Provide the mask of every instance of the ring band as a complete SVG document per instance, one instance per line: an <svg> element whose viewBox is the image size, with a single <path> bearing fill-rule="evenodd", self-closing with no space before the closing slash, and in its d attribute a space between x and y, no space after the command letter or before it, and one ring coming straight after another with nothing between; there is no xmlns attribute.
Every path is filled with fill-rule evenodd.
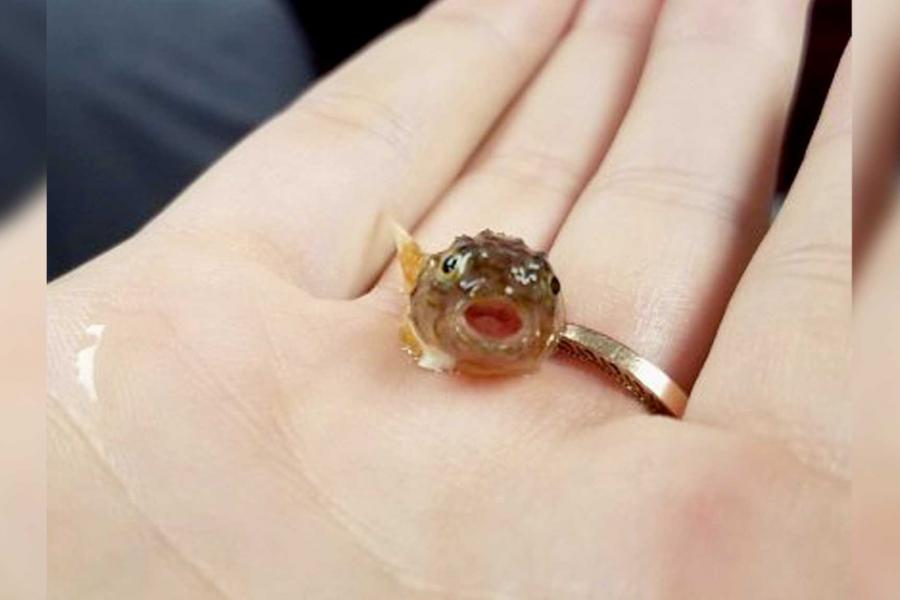
<svg viewBox="0 0 900 600"><path fill-rule="evenodd" d="M678 384L657 366L645 359L623 344L606 335L576 324L566 324L559 335L558 350L572 357L599 367L610 376L629 393L643 403L650 413L678 417L683 415L688 397Z"/></svg>

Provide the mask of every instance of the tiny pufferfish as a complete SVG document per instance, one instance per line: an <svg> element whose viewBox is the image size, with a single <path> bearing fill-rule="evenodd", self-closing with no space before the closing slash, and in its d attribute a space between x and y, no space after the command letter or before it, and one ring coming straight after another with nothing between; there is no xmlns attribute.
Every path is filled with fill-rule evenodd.
<svg viewBox="0 0 900 600"><path fill-rule="evenodd" d="M544 253L531 250L522 240L486 230L473 237L459 235L446 250L432 254L425 253L406 231L397 226L395 238L409 301L401 335L405 347L424 369L480 375L504 375L535 371L543 358L554 351L564 321L560 282L553 272Z"/></svg>

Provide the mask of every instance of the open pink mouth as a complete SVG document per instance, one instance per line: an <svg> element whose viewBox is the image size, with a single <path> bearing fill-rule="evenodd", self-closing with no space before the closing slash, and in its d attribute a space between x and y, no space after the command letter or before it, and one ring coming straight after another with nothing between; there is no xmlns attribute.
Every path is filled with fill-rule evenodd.
<svg viewBox="0 0 900 600"><path fill-rule="evenodd" d="M482 336L493 339L503 339L513 336L523 328L523 322L518 309L512 302L501 298L496 299L476 300L469 304L465 310L464 316L469 327Z"/></svg>

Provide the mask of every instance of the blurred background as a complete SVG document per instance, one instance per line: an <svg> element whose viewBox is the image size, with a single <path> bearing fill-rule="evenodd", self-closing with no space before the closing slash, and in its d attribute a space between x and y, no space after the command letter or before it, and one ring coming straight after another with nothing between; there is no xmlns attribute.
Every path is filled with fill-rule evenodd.
<svg viewBox="0 0 900 600"><path fill-rule="evenodd" d="M163 208L206 167L253 128L301 93L303 89L392 25L417 13L427 3L423 0L395 0L388 2L327 2L291 0L48 0L48 108L47 129L50 203L48 219L48 277L55 278L128 237ZM786 144L780 187L785 189L794 176L844 46L850 34L850 0L816 0L809 49L797 103Z"/></svg>
<svg viewBox="0 0 900 600"><path fill-rule="evenodd" d="M0 0L0 221L11 215L11 211L20 204L43 175L44 166L45 112L45 65L46 49L44 0Z"/></svg>

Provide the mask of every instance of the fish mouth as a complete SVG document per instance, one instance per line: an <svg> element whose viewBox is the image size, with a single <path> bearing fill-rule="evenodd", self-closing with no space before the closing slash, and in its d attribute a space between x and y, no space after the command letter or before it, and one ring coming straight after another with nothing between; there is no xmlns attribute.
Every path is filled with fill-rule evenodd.
<svg viewBox="0 0 900 600"><path fill-rule="evenodd" d="M471 300L462 311L462 316L467 328L482 338L495 341L503 341L514 337L524 329L524 319L518 306L512 301L502 297Z"/></svg>

